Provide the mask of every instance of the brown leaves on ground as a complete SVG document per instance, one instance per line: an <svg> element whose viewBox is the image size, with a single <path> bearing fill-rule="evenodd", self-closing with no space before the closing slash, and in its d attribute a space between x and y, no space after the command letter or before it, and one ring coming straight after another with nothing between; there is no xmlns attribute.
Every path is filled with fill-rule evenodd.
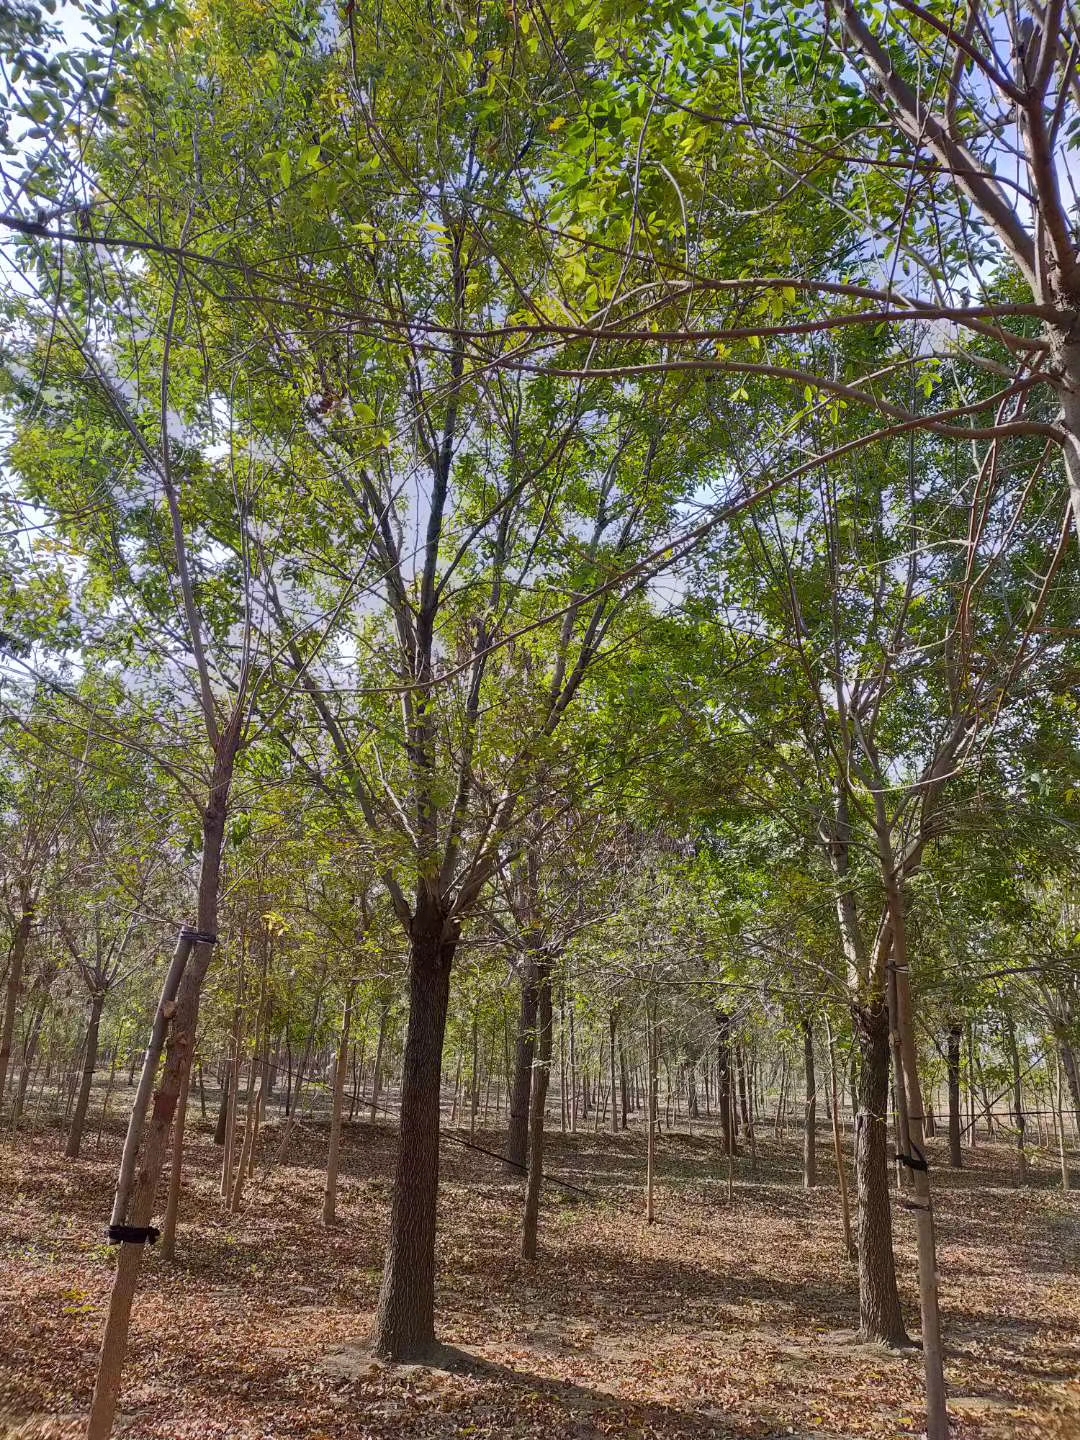
<svg viewBox="0 0 1080 1440"><path fill-rule="evenodd" d="M918 1435L921 1425L921 1355L857 1344L855 1272L843 1254L831 1166L810 1196L799 1189L796 1140L762 1142L758 1180L742 1156L731 1207L714 1136L662 1137L656 1226L642 1225L643 1135L550 1138L550 1171L589 1187L591 1200L545 1189L541 1261L533 1267L518 1259L519 1185L503 1180L494 1161L452 1145L445 1146L440 1211L438 1322L444 1349L429 1367L389 1367L373 1361L365 1346L378 1287L394 1139L391 1128L357 1124L346 1129L338 1228L319 1225L325 1130L305 1124L294 1139L289 1166L263 1174L277 1140L269 1127L242 1215L225 1213L218 1198L219 1153L205 1130L189 1137L176 1263L148 1254L136 1308L117 1433L134 1440L358 1440L370 1437L696 1437L868 1437ZM935 1169L949 1386L957 1440L1080 1436L1080 1206L1054 1189L1048 1160L1022 1193L1009 1184L1007 1151L982 1145L959 1175ZM47 1132L0 1147L0 1434L10 1440L65 1440L82 1434L114 1260L102 1238L120 1148L116 1133L74 1165L62 1159L60 1136ZM911 1220L900 1213L898 1254L906 1314L918 1330ZM494 1150L499 1135L476 1137Z"/></svg>

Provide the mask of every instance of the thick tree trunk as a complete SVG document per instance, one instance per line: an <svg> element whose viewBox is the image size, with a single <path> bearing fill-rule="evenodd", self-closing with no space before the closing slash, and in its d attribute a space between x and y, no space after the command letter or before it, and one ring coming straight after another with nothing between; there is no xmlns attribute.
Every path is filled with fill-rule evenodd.
<svg viewBox="0 0 1080 1440"><path fill-rule="evenodd" d="M812 1023L809 1017L804 1017L803 1027L805 1084L803 1179L804 1188L813 1189L816 1185L816 1081Z"/></svg>
<svg viewBox="0 0 1080 1440"><path fill-rule="evenodd" d="M522 1238L522 1256L533 1262L537 1257L539 1203L543 1175L544 1133L546 1100L552 1053L552 1013L550 961L541 961L535 966L537 1036L535 1074L531 1087L529 1123L529 1149Z"/></svg>
<svg viewBox="0 0 1080 1440"><path fill-rule="evenodd" d="M860 1329L865 1338L899 1346L907 1341L895 1276L887 1161L889 1069L889 1025L884 1003L880 999L867 1008L854 1008L853 1018L860 1059L858 1075L858 1108L855 1138L855 1166L858 1206L856 1234L858 1251Z"/></svg>
<svg viewBox="0 0 1080 1440"><path fill-rule="evenodd" d="M952 1168L962 1168L961 1121L961 1092L960 1088L961 1050L963 1027L958 1023L952 1023L949 1029L947 1039L948 1124L949 1148L949 1163Z"/></svg>
<svg viewBox="0 0 1080 1440"><path fill-rule="evenodd" d="M78 1097L68 1133L65 1154L68 1159L77 1159L80 1152L97 1060L101 1017L106 993L102 991L95 991L91 999L84 1053L83 1068Z"/></svg>
<svg viewBox="0 0 1080 1440"><path fill-rule="evenodd" d="M410 1003L402 1076L399 1145L392 1195L390 1229L374 1332L374 1350L386 1359L403 1360L419 1357L434 1343L434 1294L436 1219L439 1163L440 1087L451 969L459 935L434 905L421 905L412 924L410 955Z"/></svg>
<svg viewBox="0 0 1080 1440"><path fill-rule="evenodd" d="M0 1105L2 1105L10 1063L18 1001L21 990L25 955L34 919L34 908L24 897L22 913L16 926L9 958L7 973L5 1006L0 1036Z"/></svg>
<svg viewBox="0 0 1080 1440"><path fill-rule="evenodd" d="M336 1201L338 1178L340 1141L345 1083L348 1064L348 1058L355 985L350 984L346 992L334 1077L330 1128L322 1220L325 1226L334 1225L336 1218Z"/></svg>

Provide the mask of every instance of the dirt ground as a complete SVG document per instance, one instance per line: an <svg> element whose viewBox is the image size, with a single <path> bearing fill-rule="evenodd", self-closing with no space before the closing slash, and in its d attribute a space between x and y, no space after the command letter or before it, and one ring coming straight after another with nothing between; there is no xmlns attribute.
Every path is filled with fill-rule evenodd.
<svg viewBox="0 0 1080 1440"><path fill-rule="evenodd" d="M538 1265L519 1259L520 1186L502 1179L495 1162L450 1142L444 1146L440 1213L438 1325L446 1353L431 1367L389 1367L373 1362L365 1347L378 1286L394 1143L392 1126L357 1124L345 1129L339 1227L327 1232L319 1225L325 1129L302 1125L284 1167L263 1172L277 1139L269 1126L243 1214L226 1214L218 1198L219 1153L205 1124L190 1134L175 1264L149 1252L136 1309L117 1433L134 1440L363 1440L367 1437L744 1437L895 1437L920 1434L921 1356L855 1343L856 1285L842 1245L831 1153L822 1132L819 1189L808 1195L799 1188L799 1139L761 1138L757 1179L740 1156L732 1206L714 1138L665 1135L660 1142L656 1225L642 1225L643 1135L550 1137L550 1172L587 1187L589 1197L546 1189ZM1080 1196L1061 1194L1051 1156L1038 1157L1028 1189L1012 1187L1007 1149L980 1144L960 1175L942 1170L940 1142L934 1155L950 1400L957 1440L1080 1436ZM73 1165L62 1158L62 1135L50 1130L0 1142L0 1436L32 1440L78 1436L90 1397L114 1256L102 1241L122 1139L117 1129ZM898 1259L908 1325L918 1331L911 1218L900 1214ZM475 1138L494 1149L501 1137L490 1131Z"/></svg>

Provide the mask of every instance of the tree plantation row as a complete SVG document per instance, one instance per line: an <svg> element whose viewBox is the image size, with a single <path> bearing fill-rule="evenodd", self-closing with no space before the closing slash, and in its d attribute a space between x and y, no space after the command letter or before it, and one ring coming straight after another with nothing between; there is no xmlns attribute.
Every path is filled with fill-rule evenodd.
<svg viewBox="0 0 1080 1440"><path fill-rule="evenodd" d="M398 1135L372 1352L390 1363L436 1355L441 1127L500 1135L489 1164L522 1177L521 1251L542 1268L545 1119L570 1131L645 1122L645 1221L654 1220L658 1132L705 1125L722 1165L756 1164L756 1137L802 1111L805 1184L815 1185L817 1118L827 1119L861 1337L899 1347L916 1324L902 1309L895 1251L898 1216L915 1234L927 1436L947 1436L947 1351L928 1139L940 1127L957 1168L977 1135L1009 1137L1019 1185L1038 1146L1066 1187L1080 1119L1077 520L1080 510L1080 253L1072 155L1080 129L1075 17L1065 4L715 5L587 0L316 5L297 0L88 0L60 11L25 0L0 16L3 520L0 602L0 867L7 927L0 1097L15 1142L60 1117L71 1163L116 1110L127 1126L107 1228L116 1258L87 1436L112 1434L147 1242L177 1246L186 1113L218 1081L223 1204L244 1213L272 1117L279 1165L313 1105L329 1116L323 1224L334 1224L343 1114L392 1115Z"/></svg>

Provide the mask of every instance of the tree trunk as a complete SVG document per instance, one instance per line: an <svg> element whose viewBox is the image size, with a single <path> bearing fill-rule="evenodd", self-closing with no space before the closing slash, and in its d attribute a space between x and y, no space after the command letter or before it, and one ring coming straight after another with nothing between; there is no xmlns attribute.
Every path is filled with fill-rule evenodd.
<svg viewBox="0 0 1080 1440"><path fill-rule="evenodd" d="M866 1008L853 1008L854 1028L860 1056L855 1143L855 1167L858 1202L857 1229L860 1329L864 1338L895 1346L906 1343L907 1339L896 1282L888 1184L887 1138L888 1134L889 1050L888 1016L883 1001L879 999Z"/></svg>
<svg viewBox="0 0 1080 1440"><path fill-rule="evenodd" d="M611 1103L610 1108L610 1130L613 1135L618 1134L619 1124L616 1104L617 1084L616 1051L617 1017L615 1009L611 1010L609 1017L609 1071Z"/></svg>
<svg viewBox="0 0 1080 1440"><path fill-rule="evenodd" d="M629 1104L629 1091L628 1076L625 1051L621 1035L619 1036L620 1080L621 1128L625 1130L628 1126Z"/></svg>
<svg viewBox="0 0 1080 1440"><path fill-rule="evenodd" d="M451 969L459 931L445 921L439 909L429 902L419 908L411 927L410 962L410 1002L402 1075L399 1145L392 1195L390 1229L374 1332L374 1348L379 1355L394 1360L416 1359L434 1343L434 1292L436 1220L439 1162L440 1086Z"/></svg>
<svg viewBox="0 0 1080 1440"><path fill-rule="evenodd" d="M380 1087L387 1026L389 1011L389 999L384 999L380 1008L378 1036L372 1076L372 1093L369 1112L369 1118L370 1122L375 1122L380 1094Z"/></svg>
<svg viewBox="0 0 1080 1440"><path fill-rule="evenodd" d="M19 995L21 990L25 956L35 913L28 900L24 898L22 905L22 913L16 925L7 969L6 998L2 1027L0 1031L0 1105L2 1105L10 1062Z"/></svg>
<svg viewBox="0 0 1080 1440"><path fill-rule="evenodd" d="M1010 1016L1006 1020L1006 1035L1011 1067L1012 1106L1017 1158L1017 1186L1024 1187L1027 1176L1027 1160L1025 1148L1025 1136L1026 1124L1022 1098L1020 1061L1015 1026Z"/></svg>
<svg viewBox="0 0 1080 1440"><path fill-rule="evenodd" d="M952 1023L949 1029L947 1039L948 1121L949 1153L950 1167L958 1169L962 1167L960 1087L961 1051L963 1028L960 1023Z"/></svg>
<svg viewBox="0 0 1080 1440"><path fill-rule="evenodd" d="M827 1014L825 1019L830 1068L830 1080L832 1100L831 1111L831 1120L835 1160L837 1171L845 1249L849 1259L854 1259L856 1254L851 1231L846 1169L840 1131L837 1074L835 1055L835 1044Z"/></svg>
<svg viewBox="0 0 1080 1440"><path fill-rule="evenodd" d="M655 1218L654 1205L655 1142L657 1111L657 1050L656 1024L654 1017L647 1013L646 1026L647 1054L647 1114L648 1118L647 1141L646 1212L646 1224L652 1224Z"/></svg>
<svg viewBox="0 0 1080 1440"><path fill-rule="evenodd" d="M213 1140L214 1146L224 1147L226 1136L230 1101L231 1079L231 1061L226 1064L223 1083L220 1095L218 1113Z"/></svg>
<svg viewBox="0 0 1080 1440"><path fill-rule="evenodd" d="M816 1081L812 1023L809 1017L804 1017L803 1024L805 1091L803 1165L803 1183L805 1189L813 1189L816 1185Z"/></svg>
<svg viewBox="0 0 1080 1440"><path fill-rule="evenodd" d="M1056 1067L1056 1084L1052 1103L1054 1111L1055 1128L1058 1147L1063 1192L1070 1190L1070 1177L1066 1150L1063 1108L1062 1068L1059 1061Z"/></svg>
<svg viewBox="0 0 1080 1440"><path fill-rule="evenodd" d="M1080 1136L1080 1067L1077 1062L1076 1053L1067 1036L1058 1035L1058 1044L1062 1066L1064 1070L1071 1097L1078 1136Z"/></svg>
<svg viewBox="0 0 1080 1440"><path fill-rule="evenodd" d="M92 994L84 1052L83 1068L78 1097L72 1118L67 1139L65 1154L68 1159L77 1159L80 1152L97 1060L101 1016L105 998L104 991L96 991Z"/></svg>
<svg viewBox="0 0 1080 1440"><path fill-rule="evenodd" d="M471 1067L470 1090L470 1141L475 1140L475 1134L479 1094L478 1093L478 1063L479 1057L478 1016L479 1006L477 1001L473 1006L471 1034ZM441 1086L441 1069L440 1071L440 1088Z"/></svg>
<svg viewBox="0 0 1080 1440"><path fill-rule="evenodd" d="M733 1154L734 1142L732 1119L731 1068L731 1018L725 1011L717 1010L715 1016L717 1032L718 1080L718 1096L717 1103L721 1119L723 1155Z"/></svg>
<svg viewBox="0 0 1080 1440"><path fill-rule="evenodd" d="M573 998L569 997L569 1066L570 1106L570 1133L576 1133L578 1112L577 1077L577 1069L575 1021Z"/></svg>
<svg viewBox="0 0 1080 1440"><path fill-rule="evenodd" d="M948 1423L940 1313L935 1230L930 1179L923 1125L925 1112L920 1081L910 987L910 967L907 948L905 902L890 852L879 831L889 916L893 931L892 962L889 972L890 1020L898 1035L900 1066L896 1077L899 1127L910 1160L917 1245L922 1347L927 1419L927 1440L948 1440Z"/></svg>
<svg viewBox="0 0 1080 1440"><path fill-rule="evenodd" d="M522 1255L527 1260L536 1261L537 1255L539 1204L543 1173L544 1135L546 1101L552 1054L552 1011L550 961L541 961L535 966L536 984L536 1011L537 1035L535 1075L531 1087L529 1122L529 1149L522 1238Z"/></svg>
<svg viewBox="0 0 1080 1440"><path fill-rule="evenodd" d="M213 955L215 941L201 936L216 937L218 892L228 794L239 737L239 713L218 742L210 797L203 814L203 849L198 898L198 932L182 932L159 1005L126 1140L113 1212L113 1222L144 1228L149 1225L183 1075L192 1059L202 984ZM142 1242L122 1242L109 1305L86 1440L107 1440L114 1420L132 1307L144 1250ZM166 1034L168 1040L159 1088L155 1097L149 1128L144 1132L146 1111Z"/></svg>
<svg viewBox="0 0 1080 1440"><path fill-rule="evenodd" d="M324 1226L334 1225L336 1218L336 1201L338 1177L340 1141L345 1083L348 1064L348 1058L355 985L351 984L347 987L334 1077L329 1140L322 1219Z"/></svg>
<svg viewBox="0 0 1080 1440"><path fill-rule="evenodd" d="M190 1065L182 1077L175 1121L173 1128L168 1194L165 1220L162 1228L161 1257L164 1261L172 1261L175 1257L175 1240L182 1172L183 1150L187 1107L190 1084Z"/></svg>

